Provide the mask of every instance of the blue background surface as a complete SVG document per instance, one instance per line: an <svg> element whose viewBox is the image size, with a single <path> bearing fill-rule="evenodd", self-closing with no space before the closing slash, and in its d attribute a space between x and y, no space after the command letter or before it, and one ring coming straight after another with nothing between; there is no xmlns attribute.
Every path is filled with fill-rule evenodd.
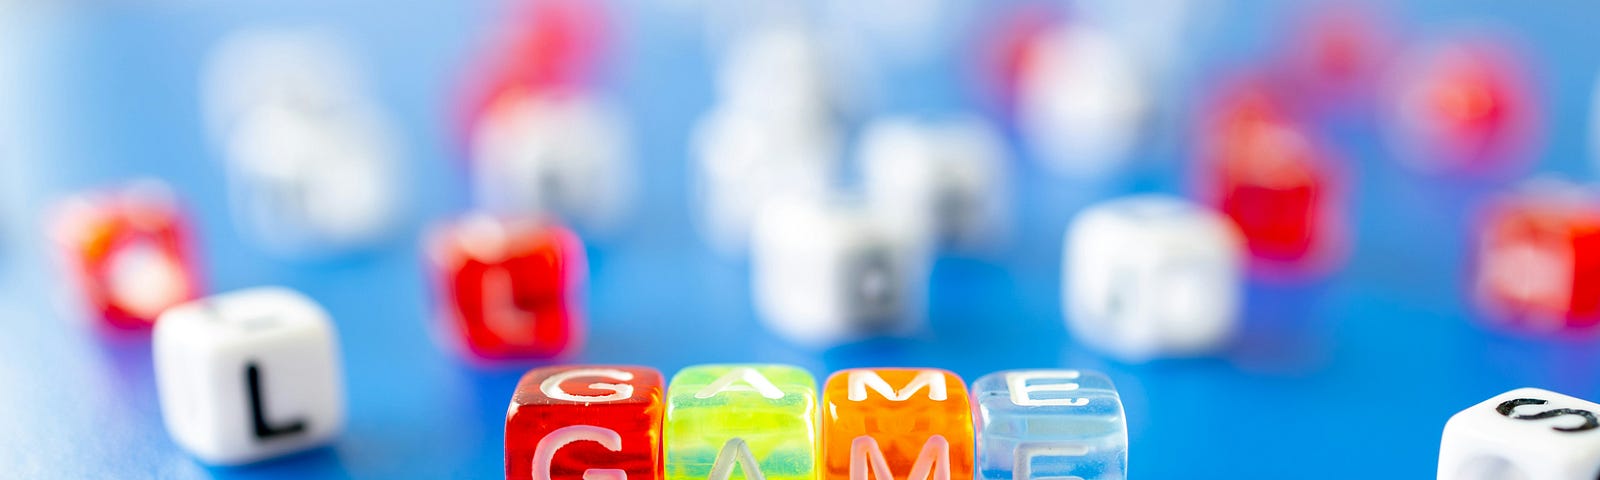
<svg viewBox="0 0 1600 480"><path fill-rule="evenodd" d="M0 58L0 182L5 234L0 239L0 454L1 476L30 478L499 477L504 409L515 382L528 365L470 366L432 337L431 286L421 267L418 232L468 206L449 113L467 61L505 5L474 2L176 2L33 6L0 18L0 35L10 46ZM612 73L616 93L632 117L643 189L626 229L591 243L590 339L580 361L650 365L666 372L704 362L784 362L807 367L821 378L834 370L858 366L919 365L949 368L969 380L998 369L1061 366L1105 371L1121 389L1130 425L1131 473L1138 478L1430 478L1445 418L1462 408L1514 387L1535 386L1600 400L1600 340L1514 336L1482 328L1464 299L1467 236L1478 200L1511 179L1441 179L1414 174L1395 164L1370 121L1329 126L1352 174L1353 255L1342 270L1323 281L1291 285L1252 284L1239 345L1218 358L1128 365L1100 357L1069 339L1059 313L1060 236L1071 214L1092 201L1135 191L1184 192L1187 160L1179 134L1205 81L1268 51L1293 4L1218 1L1206 8L1215 22L1193 49L1189 73L1173 82L1179 98L1137 170L1106 184L1075 183L1043 175L1017 175L1018 235L1002 254L940 257L933 274L930 330L919 338L871 341L815 352L790 346L762 331L750 306L746 266L714 256L691 228L686 141L691 123L711 102L710 60L696 16L652 3L617 10L626 33ZM64 283L39 233L48 204L69 192L145 174L172 181L195 215L207 279L214 292L274 283L299 289L324 304L339 325L351 414L347 431L330 447L247 468L207 469L176 448L160 425L147 338L107 338L58 306ZM210 45L236 27L308 23L341 29L367 61L375 93L401 129L412 191L407 229L374 252L327 261L286 261L263 253L234 229L226 209L221 165L199 122L197 75ZM1438 1L1393 6L1404 39L1426 39L1448 21L1496 22L1525 41L1546 108L1547 142L1536 169L1590 181L1587 139L1590 93L1600 59L1590 52L1600 12L1585 2ZM886 86L864 112L937 113L976 106L960 60L909 67L877 78ZM946 42L970 42L971 25L950 27ZM1024 173L1038 171L1025 157L1014 164Z"/></svg>

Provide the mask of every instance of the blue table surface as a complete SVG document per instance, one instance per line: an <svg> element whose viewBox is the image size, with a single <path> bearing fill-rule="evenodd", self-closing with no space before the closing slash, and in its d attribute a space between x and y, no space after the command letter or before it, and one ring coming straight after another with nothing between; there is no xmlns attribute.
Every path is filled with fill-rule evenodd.
<svg viewBox="0 0 1600 480"><path fill-rule="evenodd" d="M530 365L470 366L434 339L430 284L422 269L418 237L426 226L467 208L464 179L448 113L469 57L506 6L482 2L159 2L30 5L0 16L0 145L0 282L0 478L493 477L502 475L502 418L515 381ZM714 256L694 232L688 192L686 139L692 122L711 102L710 57L694 15L680 6L633 2L616 11L625 32L610 82L633 120L642 190L626 228L591 242L590 339L579 361L651 365L666 373L705 362L782 362L804 366L818 375L860 365L947 367L969 380L999 369L1060 366L1105 371L1116 381L1126 405L1131 444L1130 471L1138 478L1427 478L1433 475L1442 423L1458 410L1513 387L1535 386L1600 400L1600 340L1509 335L1484 329L1463 296L1473 211L1484 196L1513 180L1427 178L1398 166L1372 122L1348 121L1325 128L1346 158L1352 181L1353 253L1345 267L1324 280L1290 285L1251 284L1239 345L1219 357L1132 365L1106 359L1078 345L1065 331L1059 309L1060 239L1070 215L1093 201L1140 190L1184 193L1188 160L1182 134L1201 84L1266 52L1282 33L1284 13L1298 7L1277 2L1219 0L1203 4L1213 22L1203 40L1193 43L1158 132L1133 171L1105 183L1074 182L1045 175L1016 175L1017 235L1000 254L940 257L933 272L929 332L914 339L868 341L815 352L787 344L761 329L750 304L746 265ZM207 468L176 448L160 423L147 338L106 338L61 307L64 281L39 233L49 202L70 192L143 174L170 180L195 214L207 279L215 292L273 283L299 289L327 306L339 329L348 386L349 428L328 448L244 468ZM401 129L410 190L406 229L369 253L323 261L285 261L262 252L230 224L218 156L200 124L196 75L212 43L236 27L309 23L342 30L368 62L375 93ZM1451 21L1499 25L1526 43L1549 126L1535 170L1590 181L1588 109L1599 58L1589 53L1600 10L1581 2L1435 1L1391 6L1403 40L1429 39ZM853 123L877 113L943 113L978 106L960 62L945 58L876 76L884 86ZM972 25L956 25L942 42L970 42ZM1014 165L1022 172L1038 171L1025 154Z"/></svg>

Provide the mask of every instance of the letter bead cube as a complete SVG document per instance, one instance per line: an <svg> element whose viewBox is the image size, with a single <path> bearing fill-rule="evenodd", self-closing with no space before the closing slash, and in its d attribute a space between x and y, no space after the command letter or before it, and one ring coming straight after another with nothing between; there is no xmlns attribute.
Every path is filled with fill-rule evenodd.
<svg viewBox="0 0 1600 480"><path fill-rule="evenodd" d="M1560 480L1591 480L1600 476L1600 404L1537 388L1521 388L1501 394L1452 416L1445 425L1441 444L1437 479L1442 480L1519 479Z"/></svg>
<svg viewBox="0 0 1600 480"><path fill-rule="evenodd" d="M1069 370L1014 370L986 375L973 384L972 394L975 398L978 448L978 480L1023 480L1072 478L1088 480L1124 479L1126 475L1128 442L1124 414L1118 393L1108 378L1096 372Z"/></svg>
<svg viewBox="0 0 1600 480"><path fill-rule="evenodd" d="M704 365L684 369L672 378L668 391L668 403L664 425L665 473L668 480L728 480L737 471L747 480L815 480L817 403L815 380L808 372L797 367L782 365Z"/></svg>
<svg viewBox="0 0 1600 480"><path fill-rule="evenodd" d="M387 114L378 104L358 58L344 38L314 29L258 28L237 31L225 37L212 52L201 79L201 105L212 141L219 146L227 177L232 218L245 237L280 255L314 257L372 246L387 239L403 218L406 181L395 130Z"/></svg>
<svg viewBox="0 0 1600 480"><path fill-rule="evenodd" d="M933 369L879 368L843 370L830 377L824 389L821 434L822 471L819 478L826 480L890 480L894 479L929 480L952 480L973 478L974 441L971 408L963 381L951 372Z"/></svg>
<svg viewBox="0 0 1600 480"><path fill-rule="evenodd" d="M518 384L508 409L505 430L506 478L510 480L655 480L662 477L661 446L663 411L663 383L660 373L648 367L620 366L558 366L534 369L526 374Z"/></svg>
<svg viewBox="0 0 1600 480"><path fill-rule="evenodd" d="M976 118L962 118L938 122L921 122L911 119L889 118L872 123L863 135L860 158L863 163L865 182L872 205L899 227L939 244L975 247L987 245L1005 237L1007 202L1004 149L998 133L990 125Z"/></svg>
<svg viewBox="0 0 1600 480"><path fill-rule="evenodd" d="M896 232L861 205L842 198L790 198L773 203L759 215L753 235L751 267L755 306L762 319L777 333L796 342L815 346L839 343L875 335L908 333L920 328L927 267L919 246Z"/></svg>
<svg viewBox="0 0 1600 480"><path fill-rule="evenodd" d="M1197 181L1200 199L1232 218L1244 237L1254 271L1270 278L1302 278L1325 272L1342 262L1348 249L1342 192L1344 187L1335 152L1318 140L1309 127L1294 120L1284 99L1265 79L1246 79L1222 93L1201 131L1200 166Z"/></svg>
<svg viewBox="0 0 1600 480"><path fill-rule="evenodd" d="M288 288L264 287L223 294L174 307L162 315L155 328L153 343L156 380L163 420L176 443L207 463L227 465L248 463L321 445L338 435L345 423L344 389L336 333L327 313L312 300Z"/></svg>
<svg viewBox="0 0 1600 480"><path fill-rule="evenodd" d="M440 307L445 330L458 338L460 346L481 359L552 358L575 352L582 340L581 298L586 266L584 248L578 237L562 226L525 219L504 219L475 214L437 231L430 248L434 272L440 283Z"/></svg>
<svg viewBox="0 0 1600 480"><path fill-rule="evenodd" d="M1220 348L1235 330L1243 270L1244 241L1231 220L1219 213L1182 199L1160 195L1141 195L1108 201L1085 209L1072 223L1065 240L1063 293L1069 326L1075 338L1128 360L1199 353Z"/></svg>
<svg viewBox="0 0 1600 480"><path fill-rule="evenodd" d="M611 104L594 94L579 90L533 93L520 88L502 93L476 124L472 147L474 192L481 208L504 214L544 214L560 216L569 223L592 228L604 229L614 225L630 200L632 187L629 139L623 116Z"/></svg>
<svg viewBox="0 0 1600 480"><path fill-rule="evenodd" d="M1600 196L1574 185L1549 181L1535 181L1522 186L1517 192L1495 200L1486 211L1476 236L1476 276L1473 286L1474 299L1491 320L1513 327L1531 331L1590 330L1600 325L1600 264Z"/></svg>
<svg viewBox="0 0 1600 480"><path fill-rule="evenodd" d="M150 328L160 314L169 307L196 298L201 290L192 249L192 240L183 215L172 193L163 183L146 182L133 184L123 189L81 196L63 202L54 214L52 240L60 251L88 311L112 328L135 330Z"/></svg>

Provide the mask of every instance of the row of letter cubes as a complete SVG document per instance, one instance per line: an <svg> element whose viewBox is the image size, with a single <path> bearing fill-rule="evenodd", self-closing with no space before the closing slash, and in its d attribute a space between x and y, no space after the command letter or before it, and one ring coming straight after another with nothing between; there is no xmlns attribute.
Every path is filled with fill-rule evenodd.
<svg viewBox="0 0 1600 480"><path fill-rule="evenodd" d="M958 479L1125 478L1128 434L1119 394L1104 375L1073 370L1014 370L985 375L967 389L959 377L940 369L849 369L830 376L819 395L813 376L800 368L778 365L707 365L686 368L665 385L659 372L646 367L600 366L547 367L529 371L515 389L505 422L505 467L508 478L608 480L672 478L726 480L737 472L747 479ZM327 313L307 297L286 289L262 288L212 297L170 309L157 325L153 350L163 418L176 443L209 463L245 464L325 444L338 436L345 422L344 385L336 332ZM1446 424L1439 462L1439 478L1592 479L1600 469L1600 404L1538 389L1516 389L1464 410Z"/></svg>
<svg viewBox="0 0 1600 480"><path fill-rule="evenodd" d="M729 479L737 472L747 479L949 480L954 479L1125 478L1127 441L1122 405L1110 380L1101 374L1072 370L1017 370L986 375L974 383L970 394L959 377L944 370L905 368L853 369L837 372L826 381L819 399L814 378L801 368L779 365L705 365L683 369L665 389L660 374L651 368L623 366L566 366L535 369L524 376L513 397L507 414L505 448L506 476L512 479L574 480Z"/></svg>

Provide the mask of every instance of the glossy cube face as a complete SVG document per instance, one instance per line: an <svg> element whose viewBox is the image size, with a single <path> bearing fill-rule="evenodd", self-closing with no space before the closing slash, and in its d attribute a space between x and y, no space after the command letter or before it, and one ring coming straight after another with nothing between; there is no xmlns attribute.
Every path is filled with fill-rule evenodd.
<svg viewBox="0 0 1600 480"><path fill-rule="evenodd" d="M1584 480L1600 477L1600 404L1537 388L1522 388L1499 395L1454 415L1445 425L1441 446L1437 478L1441 480L1517 479Z"/></svg>
<svg viewBox="0 0 1600 480"><path fill-rule="evenodd" d="M861 142L861 154L867 191L872 204L899 228L937 243L966 247L983 246L1005 237L1007 204L1003 150L998 135L991 126L975 118L930 122L890 118L880 120L868 127Z"/></svg>
<svg viewBox="0 0 1600 480"><path fill-rule="evenodd" d="M1553 185L1503 199L1489 209L1479 232L1474 290L1475 299L1491 318L1528 330L1586 329L1600 325L1600 276L1594 268L1600 265L1600 207L1595 206L1592 196L1578 191L1559 192L1563 187L1571 191L1572 186Z"/></svg>
<svg viewBox="0 0 1600 480"><path fill-rule="evenodd" d="M487 117L476 123L478 130L473 139L473 178L480 207L502 214L555 215L582 226L600 228L612 225L628 203L631 193L628 140L621 116L611 105L590 92L556 92L538 93L516 90L505 93L485 113Z"/></svg>
<svg viewBox="0 0 1600 480"><path fill-rule="evenodd" d="M268 287L228 293L177 306L163 314L155 329L153 343L156 378L163 419L175 442L204 461L215 464L247 463L325 444L342 430L345 418L343 376L336 335L327 313L311 300L292 290Z"/></svg>
<svg viewBox="0 0 1600 480"><path fill-rule="evenodd" d="M197 297L201 291L188 226L170 191L160 184L137 184L123 190L71 199L63 203L55 213L52 237L69 267L87 309L111 327L122 329L148 329L165 309Z"/></svg>
<svg viewBox="0 0 1600 480"><path fill-rule="evenodd" d="M971 409L965 387L960 378L950 372L934 369L882 369L845 369L830 377L824 389L821 431L822 479L858 480L921 479L944 480L971 478L973 473L974 443Z"/></svg>
<svg viewBox="0 0 1600 480"><path fill-rule="evenodd" d="M873 335L898 334L914 331L921 326L925 266L918 251L902 236L894 234L858 204L818 199L790 199L770 205L759 217L753 237L751 266L756 308L762 319L779 334L802 344L825 345Z"/></svg>
<svg viewBox="0 0 1600 480"><path fill-rule="evenodd" d="M816 474L817 404L815 379L803 369L782 365L705 365L686 368L675 375L670 383L664 430L666 478L681 480L724 480L732 478L782 480L813 480Z"/></svg>
<svg viewBox="0 0 1600 480"><path fill-rule="evenodd" d="M1112 480L1126 478L1128 444L1125 417L1118 393L1109 379L1100 373L1074 370L1015 370L986 375L973 384L978 428L977 478L984 480L1026 480L1056 478L1079 478L1087 480Z"/></svg>
<svg viewBox="0 0 1600 480"><path fill-rule="evenodd" d="M1072 224L1066 238L1063 287L1068 323L1075 338L1126 359L1137 360L1160 356L1177 356L1214 351L1224 345L1236 328L1244 255L1243 241L1231 220L1202 206L1173 197L1148 195L1113 200L1085 209Z"/></svg>
<svg viewBox="0 0 1600 480"><path fill-rule="evenodd" d="M488 359L557 357L574 351L582 341L581 296L586 265L582 244L571 232L559 226L528 220L508 220L475 215L442 229L434 238L431 255L440 286L442 316L449 330L457 334L467 350L479 357Z"/></svg>
<svg viewBox="0 0 1600 480"><path fill-rule="evenodd" d="M664 408L661 373L646 367L618 366L562 366L535 369L526 374L518 385L507 413L505 439L506 479L569 480L655 480L662 477L661 432Z"/></svg>

